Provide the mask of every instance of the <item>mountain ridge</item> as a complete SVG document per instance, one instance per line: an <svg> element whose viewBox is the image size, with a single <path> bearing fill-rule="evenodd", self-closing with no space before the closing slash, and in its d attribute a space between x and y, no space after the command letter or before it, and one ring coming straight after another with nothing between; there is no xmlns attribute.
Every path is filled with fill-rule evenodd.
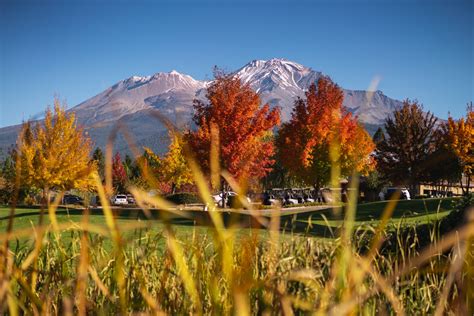
<svg viewBox="0 0 474 316"><path fill-rule="evenodd" d="M194 98L205 100L206 88L213 80L198 80L188 75L173 70L169 72L158 72L149 76L132 76L116 83L103 91L68 110L75 112L79 125L84 127L97 146L104 147L109 133L118 122L122 120L136 139L137 145L150 147L160 153L167 149L166 127L149 113L156 109L167 119L180 127L192 125L193 103ZM290 119L295 98L302 97L310 85L326 74L295 62L280 58L274 58L267 60L254 59L232 73L259 93L263 104L269 103L271 107L280 106L282 113L282 121ZM344 95L344 106L363 123L373 129L382 124L386 117L401 105L400 101L388 97L379 90L369 92L373 96L370 100L366 90L351 90L342 88ZM19 129L19 125L0 128L0 148L3 152L14 143ZM114 149L124 151L128 146L120 136ZM164 141L159 144L150 144L154 137Z"/></svg>

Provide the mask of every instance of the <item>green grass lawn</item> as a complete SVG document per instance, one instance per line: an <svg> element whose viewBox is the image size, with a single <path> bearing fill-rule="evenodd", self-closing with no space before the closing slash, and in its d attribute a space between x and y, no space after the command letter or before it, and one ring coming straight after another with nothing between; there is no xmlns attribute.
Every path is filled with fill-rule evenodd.
<svg viewBox="0 0 474 316"><path fill-rule="evenodd" d="M396 202L396 206L390 221L394 223L401 221L408 223L426 223L433 220L438 220L445 216L451 211L454 198L432 198L432 199L402 200ZM383 214L389 202L387 201L376 202L359 204L356 211L356 224L360 225L366 223L377 223ZM325 223L322 215L324 215L331 226L336 226L341 224L343 214L335 214L331 209L313 213L311 218L311 222L320 224Z"/></svg>
<svg viewBox="0 0 474 316"><path fill-rule="evenodd" d="M136 216L128 214L116 216L116 223L125 240L135 238L138 234L139 228L135 228L139 223L143 224L144 228L142 228L143 232L148 231L155 234L163 232L164 228L163 223L157 220L145 220ZM31 237L33 236L33 228L38 225L40 214L40 209L19 208L15 210L15 215L13 223L13 231L27 231L31 228ZM59 208L56 212L56 216L59 224L79 223L83 220L82 210L73 208ZM186 219L177 220L176 229L178 237L185 237L194 233L203 233L207 231L208 227L194 227L192 220ZM107 229L105 217L101 211L97 211L89 216L89 222L102 228ZM9 209L5 207L0 207L0 233L5 233L8 223ZM44 221L45 225L50 225L50 220L47 210L44 214ZM61 236L65 239L70 239L70 232L62 232ZM22 243L27 242L32 238L24 237L19 239ZM106 240L105 244L111 244L111 240Z"/></svg>
<svg viewBox="0 0 474 316"><path fill-rule="evenodd" d="M125 242L134 240L146 234L150 236L156 236L162 234L165 230L163 221L156 219L146 219L141 212L124 210L116 217L116 224ZM24 245L32 242L34 234L34 228L38 225L40 216L40 209L34 208L16 208L13 224L13 231L23 233L19 241L20 245ZM191 238L194 236L204 236L212 238L212 228L208 225L197 225L195 220L187 218L179 218L177 217L170 220L172 226L177 238L183 240ZM56 216L59 224L63 224L80 223L83 219L83 215L84 210L73 208L59 208L56 212ZM101 227L108 231L105 217L100 209L92 212L89 217L89 222L94 225ZM0 234L3 234L7 228L10 208L3 206L0 209ZM267 236L269 231L263 230L252 230L244 228L236 228L235 232L238 239L256 232L263 236ZM62 231L61 238L65 243L72 238L71 231ZM50 219L47 211L45 211L43 220L45 225L50 225ZM110 248L113 241L109 238L105 238L104 242L105 248ZM165 241L163 238L158 238L158 242L164 245Z"/></svg>
<svg viewBox="0 0 474 316"><path fill-rule="evenodd" d="M398 201L390 222L392 223L421 224L440 219L448 214L451 209L453 202L452 198L444 199L431 199L404 201ZM332 209L310 212L293 215L283 215L281 221L283 231L304 232L321 237L328 237L327 230L328 225L335 229L343 223L342 214L336 215ZM122 231L125 239L132 238L136 235L136 230L130 227L139 221L143 224L150 224L148 230L158 233L163 232L163 223L158 220L148 220L140 216L135 212L123 211L117 218L118 227ZM377 224L387 205L387 201L359 204L356 213L356 225L370 224ZM38 224L40 209L17 208L14 215L13 230L28 230ZM176 230L178 236L185 238L193 234L208 233L209 228L204 225L196 225L193 219L178 218L172 221L173 226ZM76 223L82 220L82 210L61 208L56 211L59 223ZM89 218L90 223L106 228L105 218L99 209L92 213ZM4 232L7 228L9 209L6 207L0 207L0 232ZM238 234L248 234L249 229L240 229ZM46 211L44 218L45 224L49 224L49 217ZM311 232L307 230L308 223L312 224Z"/></svg>
<svg viewBox="0 0 474 316"><path fill-rule="evenodd" d="M453 205L454 198L432 198L434 199L404 200L396 201L396 205L392 215L389 221L389 226L396 225L419 225L424 224L438 220L449 214ZM332 238L337 228L341 227L344 221L344 211L337 213L332 209L327 209L309 213L305 213L297 214L296 218L293 217L291 221L287 220L287 229L295 229L317 237ZM355 227L366 225L377 226L389 202L387 201L376 202L359 204L356 211L355 222ZM310 222L311 226L307 227Z"/></svg>

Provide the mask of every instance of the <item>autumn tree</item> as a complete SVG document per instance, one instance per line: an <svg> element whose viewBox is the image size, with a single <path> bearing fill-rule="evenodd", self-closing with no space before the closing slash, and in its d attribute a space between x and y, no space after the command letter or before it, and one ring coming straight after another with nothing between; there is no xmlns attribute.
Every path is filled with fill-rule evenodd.
<svg viewBox="0 0 474 316"><path fill-rule="evenodd" d="M112 160L112 180L113 186L116 190L118 192L124 192L127 184L127 180L128 180L126 171L122 162L120 154L117 152L114 156Z"/></svg>
<svg viewBox="0 0 474 316"><path fill-rule="evenodd" d="M312 84L306 94L306 99L298 98L295 102L290 121L283 124L276 140L280 159L284 167L294 176L307 185L312 185L318 189L329 182L331 168L333 163L330 154L331 146L338 144L340 151L338 162L341 168L341 176L348 176L355 170L364 174L373 169L374 162L370 155L374 148L374 144L365 130L357 121L343 106L343 91L326 76L318 80L317 86Z"/></svg>
<svg viewBox="0 0 474 316"><path fill-rule="evenodd" d="M171 189L172 193L175 193L176 189L180 189L182 185L189 184L193 183L193 176L188 166L184 153L183 143L183 139L176 135L170 132L170 136L172 140L169 146L168 151L164 158L162 160L163 172L163 176L166 182L171 183Z"/></svg>
<svg viewBox="0 0 474 316"><path fill-rule="evenodd" d="M96 166L90 161L91 143L90 139L86 136L81 128L77 127L74 112L67 113L56 99L54 105L54 112L48 108L45 113L44 121L35 123L27 122L23 124L17 143L16 163L20 163L21 168L21 183L43 190L43 197L46 198L49 190L54 189L65 191L74 188L85 188L91 185L91 174Z"/></svg>
<svg viewBox="0 0 474 316"><path fill-rule="evenodd" d="M425 113L422 106L416 101L405 100L402 107L394 112L392 116L388 117L385 122L385 128L387 137L377 145L376 157L378 168L386 179L396 185L409 185L413 195L415 192L415 186L422 181L427 180L428 171L427 166L432 155L436 149L437 119L434 115L429 112Z"/></svg>
<svg viewBox="0 0 474 316"><path fill-rule="evenodd" d="M229 171L235 178L240 179L248 178L259 179L266 175L271 169L273 162L274 147L271 136L272 130L280 121L280 113L278 108L270 109L269 103L261 106L260 96L247 84L243 84L240 79L232 75L215 72L215 79L207 89L207 103L196 99L193 105L195 110L194 121L198 128L195 132L190 131L185 135L185 139L189 144L204 170L209 171L210 165L211 138L218 135L218 153L221 167Z"/></svg>
<svg viewBox="0 0 474 316"><path fill-rule="evenodd" d="M450 117L449 116L447 126L448 144L449 148L455 153L461 166L466 179L466 187L463 187L464 193L468 193L470 188L470 184L474 175L474 112L472 102L467 107L467 111L466 118L462 118L457 121Z"/></svg>

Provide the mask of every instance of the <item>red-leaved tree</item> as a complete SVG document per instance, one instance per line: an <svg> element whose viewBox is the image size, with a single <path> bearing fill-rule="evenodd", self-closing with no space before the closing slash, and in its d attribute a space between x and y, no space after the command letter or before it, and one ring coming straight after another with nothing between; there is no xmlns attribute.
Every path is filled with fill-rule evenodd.
<svg viewBox="0 0 474 316"><path fill-rule="evenodd" d="M112 163L112 179L113 185L117 192L122 193L123 193L126 187L127 178L127 174L123 165L120 154L117 152L113 158Z"/></svg>
<svg viewBox="0 0 474 316"><path fill-rule="evenodd" d="M204 170L209 171L210 165L211 138L214 131L218 132L219 141L218 152L221 167L227 170L237 179L247 178L260 179L270 171L274 161L272 157L274 153L274 146L272 136L272 130L280 121L280 112L278 108L270 109L268 104L261 106L260 96L247 84L242 84L239 78L228 74L216 73L215 79L207 90L207 103L196 99L193 105L195 110L194 121L199 128L194 132L189 131L185 136L185 140L187 141Z"/></svg>

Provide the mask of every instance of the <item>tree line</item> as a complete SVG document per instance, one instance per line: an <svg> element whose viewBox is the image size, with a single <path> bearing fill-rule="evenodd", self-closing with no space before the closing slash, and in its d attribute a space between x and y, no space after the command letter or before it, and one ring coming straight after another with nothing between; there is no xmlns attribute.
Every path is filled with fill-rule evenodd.
<svg viewBox="0 0 474 316"><path fill-rule="evenodd" d="M131 186L153 188L162 192L174 192L178 190L192 190L194 178L189 166L190 161L197 162L214 190L227 189L229 179L221 176L223 170L244 187L259 190L273 186L310 186L319 189L329 185L335 174L339 179L357 175L365 176L369 184L376 188L382 184L405 185L413 189L418 183L460 182L468 193L473 175L474 112L471 104L467 109L466 117L456 120L450 117L446 122L441 122L416 101L404 100L403 106L386 119L383 129L379 129L372 139L355 117L343 105L343 90L328 77L323 77L310 86L304 97L295 99L290 120L282 124L280 109L262 103L258 93L234 76L217 71L213 82L207 89L206 102L198 100L193 101L195 130L170 130L170 144L167 153L161 156L146 147L138 157L115 155L108 163L100 147L92 152L92 142L83 128L77 126L74 112L66 112L57 99L52 110L48 108L43 122L24 122L15 147L2 163L0 189L4 200L28 195L31 191L41 191L44 199L50 190L66 191L71 189L94 190L94 172L104 181L106 166L110 164L112 181L115 192L123 193ZM461 182L463 173L467 182Z"/></svg>

